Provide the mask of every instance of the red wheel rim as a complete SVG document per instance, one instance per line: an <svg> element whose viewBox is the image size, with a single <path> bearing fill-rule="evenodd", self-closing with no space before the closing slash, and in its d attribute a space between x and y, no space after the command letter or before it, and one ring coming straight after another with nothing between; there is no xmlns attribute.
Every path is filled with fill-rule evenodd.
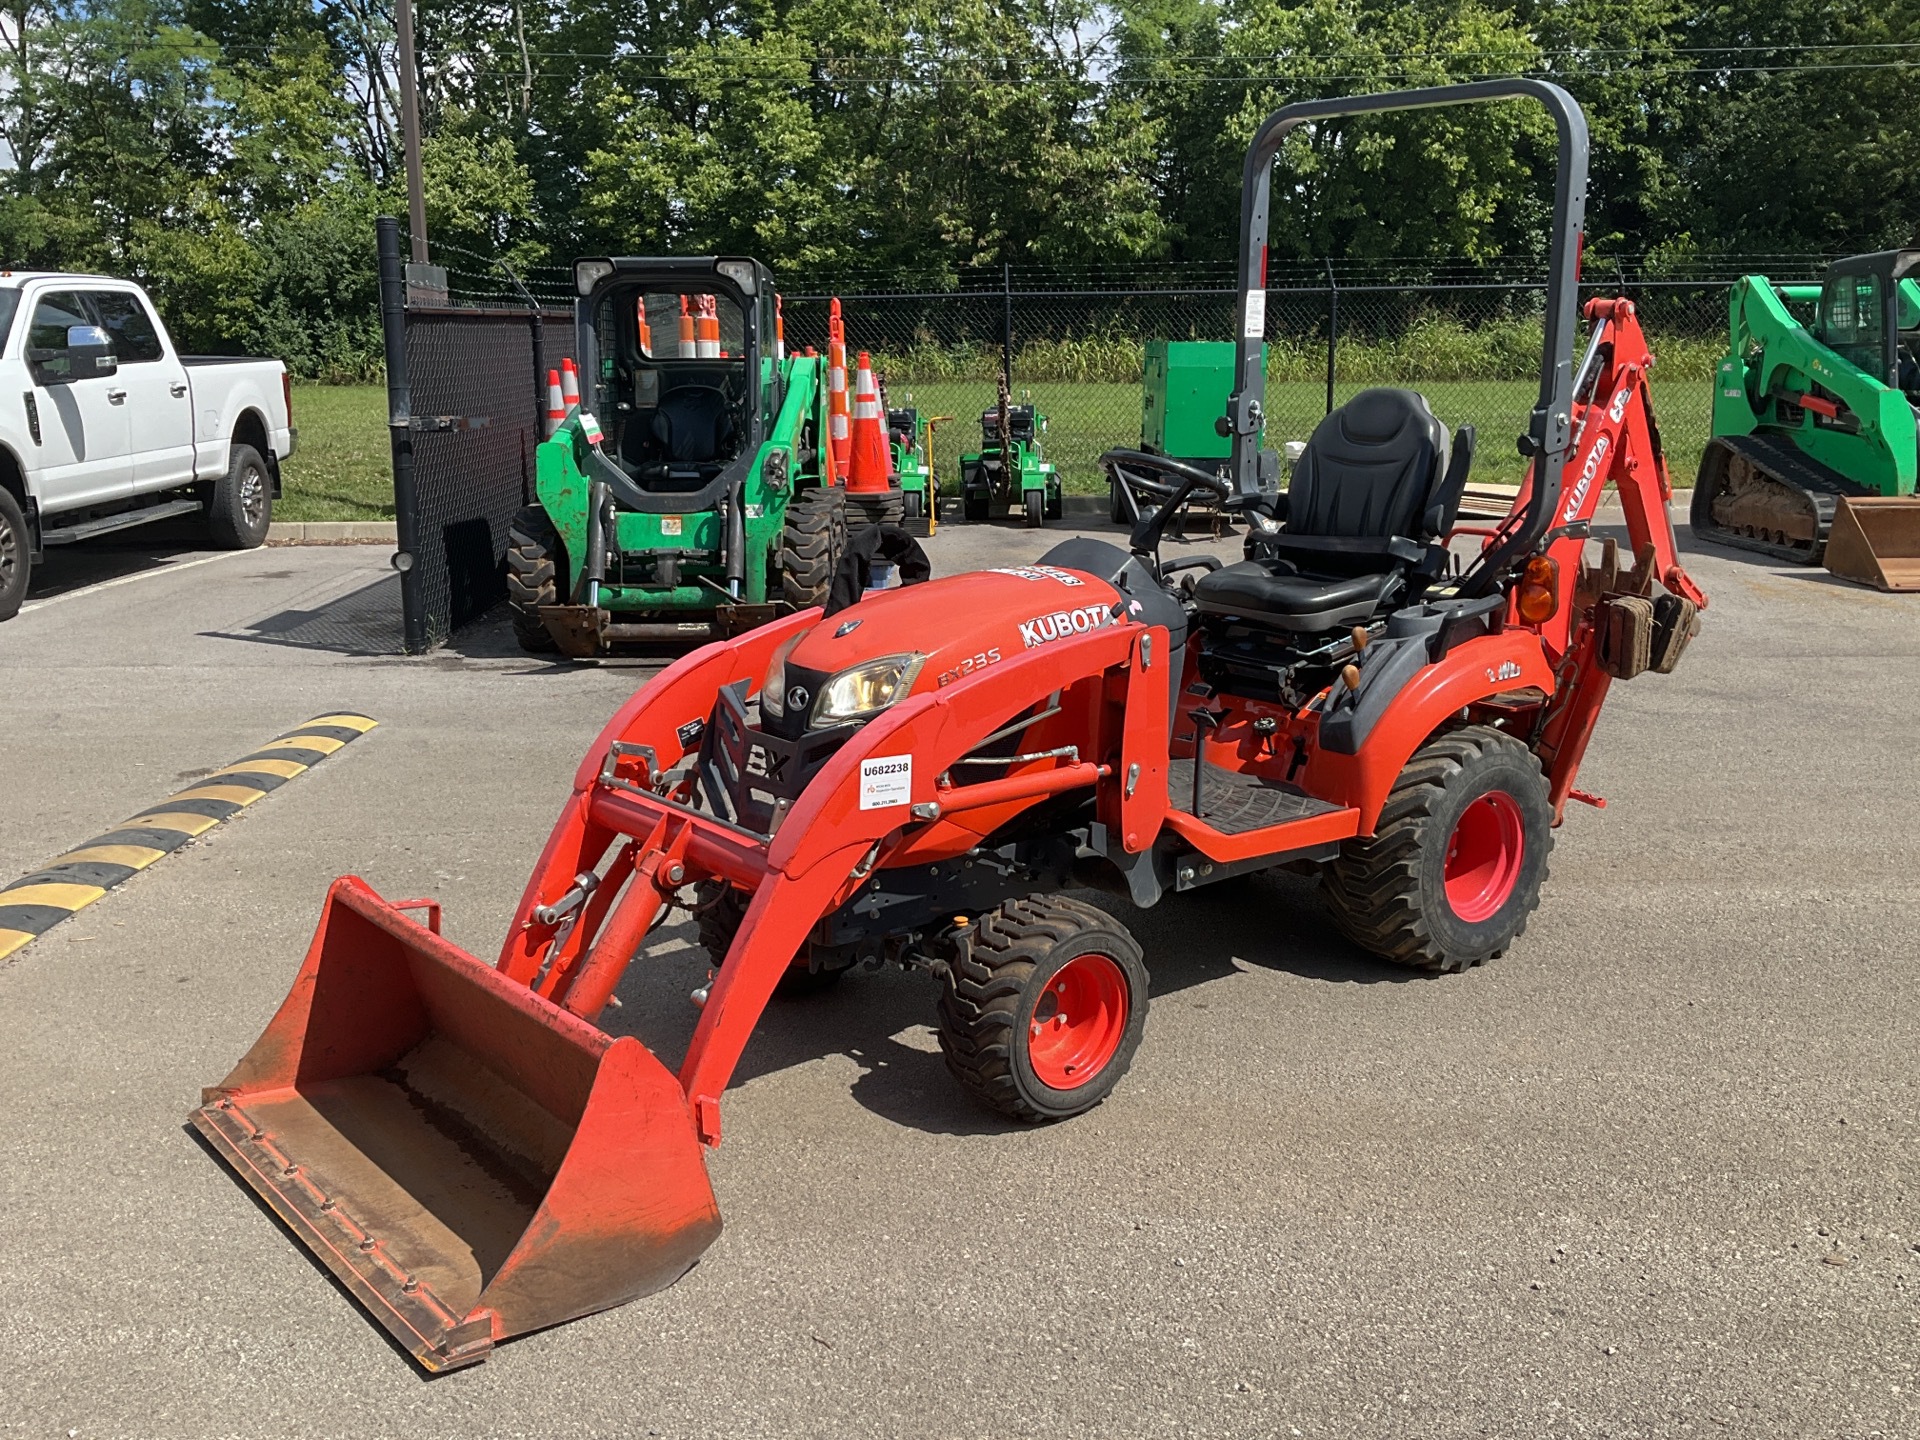
<svg viewBox="0 0 1920 1440"><path fill-rule="evenodd" d="M1524 831L1519 804L1505 791L1492 791L1473 800L1459 818L1449 840L1444 869L1445 888L1449 906L1460 920L1473 923L1488 919L1506 903L1517 884L1524 857Z"/></svg>
<svg viewBox="0 0 1920 1440"><path fill-rule="evenodd" d="M1054 1090L1071 1090L1087 1084L1102 1071L1118 1049L1127 1026L1129 1011L1128 985L1120 966L1106 954L1090 953L1072 959L1051 977L1044 992L1039 996L1029 1017L1028 1054L1032 1069L1041 1082Z"/></svg>

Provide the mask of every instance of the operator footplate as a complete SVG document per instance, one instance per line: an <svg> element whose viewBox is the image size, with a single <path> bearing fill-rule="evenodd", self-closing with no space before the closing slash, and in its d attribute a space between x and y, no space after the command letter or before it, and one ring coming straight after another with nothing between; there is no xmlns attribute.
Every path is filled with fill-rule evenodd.
<svg viewBox="0 0 1920 1440"><path fill-rule="evenodd" d="M1204 765L1203 784L1197 818L1221 834L1236 835L1339 810L1340 806L1313 798L1290 786L1208 763ZM1169 796L1171 807L1193 814L1194 760L1179 758L1169 760Z"/></svg>

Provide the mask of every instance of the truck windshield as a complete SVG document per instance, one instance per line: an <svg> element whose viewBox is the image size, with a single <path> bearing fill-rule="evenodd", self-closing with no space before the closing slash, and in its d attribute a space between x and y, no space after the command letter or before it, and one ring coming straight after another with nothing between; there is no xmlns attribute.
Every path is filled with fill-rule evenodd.
<svg viewBox="0 0 1920 1440"><path fill-rule="evenodd" d="M746 328L741 307L732 295L685 291L639 282L608 287L595 302L594 323L600 361L593 402L607 429L612 453L642 487L664 491L701 489L738 455L750 429L745 408L748 391Z"/></svg>

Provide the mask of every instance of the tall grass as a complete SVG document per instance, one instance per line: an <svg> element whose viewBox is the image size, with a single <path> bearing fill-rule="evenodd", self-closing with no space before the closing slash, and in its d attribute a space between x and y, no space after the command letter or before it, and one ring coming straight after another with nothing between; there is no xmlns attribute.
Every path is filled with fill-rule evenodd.
<svg viewBox="0 0 1920 1440"><path fill-rule="evenodd" d="M1543 339L1538 321L1501 319L1470 327L1450 317L1427 316L1393 336L1343 338L1335 349L1338 380L1364 384L1527 380L1536 376ZM1032 340L1017 349L1012 362L1017 386L1053 383L1138 383L1144 367L1145 341L1121 336L1092 336L1063 340ZM998 347L973 343L943 346L926 337L905 350L875 353L874 366L892 385L964 381L993 384L1002 363ZM1654 336L1653 343L1662 380L1710 379L1725 342L1713 339ZM1324 338L1281 336L1269 342L1268 379L1274 383L1323 381L1327 362Z"/></svg>

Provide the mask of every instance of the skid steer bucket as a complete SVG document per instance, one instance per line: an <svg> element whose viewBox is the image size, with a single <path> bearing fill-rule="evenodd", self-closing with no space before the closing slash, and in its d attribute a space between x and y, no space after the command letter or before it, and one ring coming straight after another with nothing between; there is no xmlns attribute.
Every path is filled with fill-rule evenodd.
<svg viewBox="0 0 1920 1440"><path fill-rule="evenodd" d="M496 1341L623 1303L674 1283L718 1235L720 1220L683 1093L673 1075L634 1038L613 1038L452 945L423 925L352 876L335 881L312 945L290 994L253 1048L225 1080L207 1090L189 1120L232 1168L422 1365L435 1372L482 1360Z"/></svg>
<svg viewBox="0 0 1920 1440"><path fill-rule="evenodd" d="M1920 591L1920 497L1846 497L1839 500L1824 556L1830 573L1887 591Z"/></svg>

